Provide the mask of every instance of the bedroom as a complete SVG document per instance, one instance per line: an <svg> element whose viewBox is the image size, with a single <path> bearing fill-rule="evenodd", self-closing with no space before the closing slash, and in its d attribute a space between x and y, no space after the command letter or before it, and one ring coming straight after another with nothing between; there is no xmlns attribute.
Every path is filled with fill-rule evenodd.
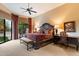
<svg viewBox="0 0 79 59"><path fill-rule="evenodd" d="M60 33L61 32L67 29L67 28L64 27L64 25L66 22L72 23L72 20L74 24L72 26L70 26L72 28L72 30L70 30L70 32L67 32L70 37L73 37L74 36L74 37L78 37L79 36L79 16L78 15L79 15L79 4L78 3L65 3L65 4L64 3L30 3L30 6L32 6L33 8L36 8L36 9L33 9L38 12L33 14L35 17L32 17L32 15L29 16L29 14L24 12L25 10L21 9L21 7L25 8L28 5L28 3L26 4L26 3L25 4L23 3L21 4L21 3L4 3L2 4L1 2L0 7L1 9L0 9L0 17L2 17L2 18L7 18L13 20L13 30L12 30L12 39L13 39L13 41L12 40L3 44L1 44L2 49L1 50L2 53L0 55L22 55L23 54L23 55L29 55L25 53L26 50L25 50L25 47L20 45L19 43L20 43L19 40L16 40L19 39L19 35L21 34L19 33L20 31L18 30L18 24L20 21L23 22L25 25L22 26L26 26L26 24L31 24L29 25L29 28L28 28L29 30L27 30L28 32L33 34L33 32L38 32L40 28L39 27L42 26L43 24L47 23L55 27L54 29L57 29L57 33L54 34L59 35ZM76 54L76 55L79 55L79 52L74 49L71 48L69 48L69 50L68 49L67 50L64 48L59 46L53 45L51 44L51 45L46 45L46 46L34 51L36 56L36 54L38 55L56 55L57 54L57 55L75 55ZM52 54L55 51L55 49L52 51L52 53L51 52L50 50L52 50L54 48L52 47L52 49L50 49L51 45L53 46L56 46L55 48L59 48L60 49L60 52L62 50L62 54L61 54L58 52L54 54ZM11 47L9 50L10 50L10 53L5 53L5 51L7 52L8 48L6 47L6 44L8 47ZM17 51L17 53L13 51L14 48ZM43 52L45 50L45 48L47 48L47 50L44 53ZM72 53L73 50L75 54ZM5 5L8 9L5 8ZM17 50L18 49L20 48L20 50ZM3 49L3 46L5 49ZM42 49L43 51L40 51ZM59 50L56 50L56 51L59 51ZM71 51L71 52L68 52L68 51ZM30 55L33 55L33 54L30 54ZM65 53L67 52L68 54ZM44 37L42 34L40 36L42 35ZM19 48L17 46L19 46ZM27 53L29 52L27 51ZM22 28L25 29L25 28ZM47 33L47 32L44 32ZM22 52L19 52L22 51ZM11 9L9 10L9 9ZM23 15L25 15L23 16ZM25 36L23 35L23 36ZM39 38L37 37L37 38ZM14 40L14 39L16 39ZM44 48L44 50L43 49ZM77 49L77 50L79 50ZM38 54L37 53L38 52ZM45 53L46 52L46 54ZM3 6L4 5L4 6ZM16 9L16 10L15 9ZM27 14L27 15L26 14ZM19 22L18 21L19 21ZM69 27L68 27L69 28ZM46 31L46 30L45 30ZM25 32L24 32L25 33ZM36 34L35 34L36 35ZM46 35L46 34L45 34ZM47 36L46 36L47 37ZM12 44L13 43L13 44ZM65 46L64 46L65 47ZM23 47L23 48L22 48ZM48 47L48 48L47 48ZM12 48L13 48L13 49ZM6 49L6 50L5 50ZM23 49L23 50L22 50ZM24 50L24 51L23 51ZM48 51L47 51L48 50ZM64 51L65 50L65 51ZM39 51L39 52L38 51ZM49 52L48 52L49 51ZM50 53L49 53L50 52ZM21 53L22 53L22 54ZM57 53L58 53L58 54Z"/></svg>

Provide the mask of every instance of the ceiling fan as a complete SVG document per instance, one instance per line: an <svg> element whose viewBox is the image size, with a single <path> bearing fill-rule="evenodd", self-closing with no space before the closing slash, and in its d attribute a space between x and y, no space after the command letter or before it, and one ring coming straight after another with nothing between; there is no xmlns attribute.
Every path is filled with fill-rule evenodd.
<svg viewBox="0 0 79 59"><path fill-rule="evenodd" d="M28 7L26 8L20 8L26 11L23 12L27 12L31 15L33 13L38 13L36 11L32 10L33 8L29 6L29 2L28 5Z"/></svg>

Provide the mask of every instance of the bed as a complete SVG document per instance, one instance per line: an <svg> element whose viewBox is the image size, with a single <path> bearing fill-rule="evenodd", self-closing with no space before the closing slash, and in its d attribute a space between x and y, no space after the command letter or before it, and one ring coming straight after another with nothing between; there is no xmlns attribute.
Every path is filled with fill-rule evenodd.
<svg viewBox="0 0 79 59"><path fill-rule="evenodd" d="M27 38L31 39L34 43L34 48L37 49L45 45L42 44L46 44L48 40L49 43L50 39L51 41L52 35L48 34L44 34L34 33L28 33L27 36Z"/></svg>
<svg viewBox="0 0 79 59"><path fill-rule="evenodd" d="M53 32L54 34L53 30L54 32L53 28L55 28L51 25L47 23L46 23L44 24L40 27L40 28L39 32L35 33L27 33L27 38L31 39L35 44L33 44L37 47L35 48L39 47L38 48L42 46L42 44L45 44L51 40L51 38L53 38L54 37Z"/></svg>

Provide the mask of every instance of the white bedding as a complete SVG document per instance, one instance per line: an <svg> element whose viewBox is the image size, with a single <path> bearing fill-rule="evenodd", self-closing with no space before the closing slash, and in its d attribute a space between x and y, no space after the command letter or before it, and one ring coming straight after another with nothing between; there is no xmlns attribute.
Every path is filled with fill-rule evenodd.
<svg viewBox="0 0 79 59"><path fill-rule="evenodd" d="M67 33L69 37L78 37L79 39L79 33L75 32L69 32Z"/></svg>

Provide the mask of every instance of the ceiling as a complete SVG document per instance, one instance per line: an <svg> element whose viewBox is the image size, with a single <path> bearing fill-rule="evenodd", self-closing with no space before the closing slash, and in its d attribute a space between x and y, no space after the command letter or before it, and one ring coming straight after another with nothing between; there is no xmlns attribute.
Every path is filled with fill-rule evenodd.
<svg viewBox="0 0 79 59"><path fill-rule="evenodd" d="M33 10L37 11L37 13L32 13L32 15L29 15L26 11L25 13L23 9L20 8L24 7L22 8L27 8L27 3L4 3L4 4L11 12L16 14L20 16L27 16L34 17L44 13L53 9L63 4L59 3L30 3L30 7L33 7L32 11Z"/></svg>

